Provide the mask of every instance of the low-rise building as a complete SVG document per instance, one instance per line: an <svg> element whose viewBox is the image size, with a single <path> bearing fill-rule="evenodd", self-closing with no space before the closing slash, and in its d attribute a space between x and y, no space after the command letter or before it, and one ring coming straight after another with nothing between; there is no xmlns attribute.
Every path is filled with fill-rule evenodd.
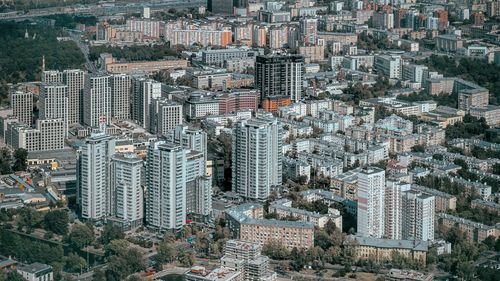
<svg viewBox="0 0 500 281"><path fill-rule="evenodd" d="M288 199L281 199L271 203L269 207L269 212L277 214L279 218L292 217L296 218L302 221L313 223L317 227L322 228L330 221L334 223L336 227L342 229L342 217L339 211L330 207L327 214L321 214L316 212L312 212L292 207L292 201Z"/></svg>
<svg viewBox="0 0 500 281"><path fill-rule="evenodd" d="M436 212L445 212L451 210L455 210L456 208L456 201L457 201L456 197L450 194L436 190L436 189L429 188L422 186L414 184L411 185L411 190L417 191L422 193L425 194L431 195L435 197L435 208Z"/></svg>
<svg viewBox="0 0 500 281"><path fill-rule="evenodd" d="M187 68L188 61L184 59L171 58L162 60L152 61L123 62L118 61L109 54L102 54L101 57L102 62L107 72L112 73L123 73L127 74L133 72L141 71L143 72L150 73L157 72L161 70L165 70L181 68Z"/></svg>
<svg viewBox="0 0 500 281"><path fill-rule="evenodd" d="M395 252L399 254L399 255L424 265L426 264L426 259L428 248L428 242L415 240L402 240L388 239L368 237L364 237L349 235L344 245L353 249L357 260L367 260L372 259L379 263L388 262L392 261Z"/></svg>
<svg viewBox="0 0 500 281"><path fill-rule="evenodd" d="M492 236L496 238L500 236L500 230L495 226L490 226L480 223L469 220L459 217L443 213L439 213L437 216L437 220L439 224L449 229L455 227L456 227L465 234L469 242L475 243L479 243L486 239L488 236Z"/></svg>
<svg viewBox="0 0 500 281"><path fill-rule="evenodd" d="M476 199L471 201L471 208L479 208L486 209L488 212L495 213L498 215L500 215L500 204L494 202L482 200L480 199Z"/></svg>
<svg viewBox="0 0 500 281"><path fill-rule="evenodd" d="M487 106L479 107L474 107L470 108L469 113L470 115L475 117L478 118L484 118L487 124L491 127L495 127L500 125L500 106L488 105Z"/></svg>
<svg viewBox="0 0 500 281"><path fill-rule="evenodd" d="M441 35L437 36L436 41L436 48L441 51L452 52L456 52L458 48L459 49L463 48L464 40L462 40L459 36L452 34L444 34L446 35Z"/></svg>
<svg viewBox="0 0 500 281"><path fill-rule="evenodd" d="M307 249L314 246L314 226L312 223L297 221L286 221L266 219L263 218L263 206L259 204L246 203L236 207L226 210L226 216L229 228L234 239L239 239L245 241L257 242L263 244L272 241L278 241L284 246L290 249L295 247Z"/></svg>
<svg viewBox="0 0 500 281"><path fill-rule="evenodd" d="M200 266L195 266L185 273L184 272L184 277L186 281L241 281L245 280L244 275L242 272L224 268L217 268L213 270L208 270L204 267Z"/></svg>
<svg viewBox="0 0 500 281"><path fill-rule="evenodd" d="M48 265L40 263L31 263L33 264L18 266L17 268L17 272L22 275L22 276L25 280L32 281L52 281L54 280L52 267Z"/></svg>

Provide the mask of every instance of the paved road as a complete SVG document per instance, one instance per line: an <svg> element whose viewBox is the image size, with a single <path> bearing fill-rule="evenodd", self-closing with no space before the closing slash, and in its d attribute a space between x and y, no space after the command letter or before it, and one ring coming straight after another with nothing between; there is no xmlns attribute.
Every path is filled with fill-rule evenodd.
<svg viewBox="0 0 500 281"><path fill-rule="evenodd" d="M81 37L79 32L77 31L71 30L69 31L70 37L77 45L83 54L86 61L85 65L88 71L93 73L97 72L97 68L95 64L89 59L89 47L88 45L81 42Z"/></svg>
<svg viewBox="0 0 500 281"><path fill-rule="evenodd" d="M115 3L114 6L93 5L89 5L84 8L75 6L61 7L55 7L39 9L32 9L27 13L21 12L0 13L0 20L21 20L38 17L61 14L75 14L82 13L98 15L111 15L119 13L126 13L141 12L144 5L146 4L138 3L129 4L121 3ZM206 5L206 1L202 0L169 0L156 3L148 3L147 5L153 10L163 8L181 8L198 7L202 5Z"/></svg>

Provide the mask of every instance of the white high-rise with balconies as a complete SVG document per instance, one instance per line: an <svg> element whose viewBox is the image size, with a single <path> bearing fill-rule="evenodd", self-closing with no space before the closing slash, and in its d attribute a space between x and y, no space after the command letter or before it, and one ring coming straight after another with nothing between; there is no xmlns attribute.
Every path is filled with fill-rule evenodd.
<svg viewBox="0 0 500 281"><path fill-rule="evenodd" d="M32 123L33 103L33 93L28 91L16 91L11 93L11 102L12 112L19 122L26 125L31 126L33 122Z"/></svg>
<svg viewBox="0 0 500 281"><path fill-rule="evenodd" d="M144 204L143 190L141 184L141 171L143 160L133 153L128 153L126 154L115 154L111 160L112 165L111 172L111 215L125 225L134 228L142 225L144 211L143 202Z"/></svg>
<svg viewBox="0 0 500 281"><path fill-rule="evenodd" d="M385 187L385 236L390 239L402 239L403 212L403 193L411 189L411 185L409 184L396 181L387 181Z"/></svg>
<svg viewBox="0 0 500 281"><path fill-rule="evenodd" d="M81 152L78 159L77 179L78 189L78 201L82 218L90 220L99 220L103 219L110 214L110 196L111 158L115 150L115 141L109 136L101 132L102 133L93 134L85 140L81 147Z"/></svg>
<svg viewBox="0 0 500 281"><path fill-rule="evenodd" d="M385 222L385 171L376 167L368 167L358 172L358 186L357 195L358 199L357 214L357 233L366 237L373 237L380 238L384 236Z"/></svg>
<svg viewBox="0 0 500 281"><path fill-rule="evenodd" d="M179 229L185 224L186 216L186 168L187 164L186 155L186 150L178 145L168 144L163 141L159 141L150 144L147 155L146 178L146 189L147 193L146 202L146 222L148 227L159 230Z"/></svg>
<svg viewBox="0 0 500 281"><path fill-rule="evenodd" d="M105 75L94 75L92 76L88 76L83 99L83 120L85 125L93 127L98 127L100 123L104 121L106 124L110 124L111 120L111 89L109 81L111 76Z"/></svg>
<svg viewBox="0 0 500 281"><path fill-rule="evenodd" d="M68 125L81 123L83 118L83 114L81 106L85 84L86 71L79 69L69 69L62 72L58 71L44 71L42 74L42 83L50 84L53 83L62 83L68 87L67 96L68 100L67 104L67 108L68 116L67 121Z"/></svg>
<svg viewBox="0 0 500 281"><path fill-rule="evenodd" d="M423 194L417 191L410 190L403 193L403 207L402 212L403 216L402 221L402 239L411 240L417 240L430 241L434 239L434 227L435 205L435 197L430 195Z"/></svg>
<svg viewBox="0 0 500 281"><path fill-rule="evenodd" d="M83 99L83 95L85 84L86 71L79 69L71 69L63 71L63 82L68 88L68 125L75 124L80 124L83 119L83 112L81 106Z"/></svg>
<svg viewBox="0 0 500 281"><path fill-rule="evenodd" d="M189 150L187 154L186 179L187 205L187 212L196 215L207 216L211 213L212 207L212 178L206 175L207 141L207 135L203 130L181 125L170 131L167 137L168 142L182 147Z"/></svg>
<svg viewBox="0 0 500 281"><path fill-rule="evenodd" d="M64 120L65 135L67 134L68 126L67 128L68 120L68 87L62 83L53 82L55 83L42 83L41 86L39 100L39 118L43 120L48 119L60 119Z"/></svg>
<svg viewBox="0 0 500 281"><path fill-rule="evenodd" d="M115 120L124 120L130 118L130 97L132 85L130 76L125 74L114 74L110 77L111 97L111 104L112 118Z"/></svg>
<svg viewBox="0 0 500 281"><path fill-rule="evenodd" d="M140 125L149 131L151 131L151 126L150 122L151 120L150 113L151 109L150 108L152 104L154 99L157 99L161 97L161 83L154 80L140 77L140 78L134 79L133 83L132 104L132 120L136 121Z"/></svg>
<svg viewBox="0 0 500 281"><path fill-rule="evenodd" d="M282 129L277 119L273 119L255 118L237 123L233 130L233 142L232 167L233 175L232 190L247 199L266 200L270 193L271 187L282 183Z"/></svg>
<svg viewBox="0 0 500 281"><path fill-rule="evenodd" d="M167 136L168 133L182 123L183 119L183 106L180 104L172 101L165 98L160 98L158 99L153 99L152 102L151 108L149 113L150 119L149 123L150 127L150 132L155 133L162 136Z"/></svg>

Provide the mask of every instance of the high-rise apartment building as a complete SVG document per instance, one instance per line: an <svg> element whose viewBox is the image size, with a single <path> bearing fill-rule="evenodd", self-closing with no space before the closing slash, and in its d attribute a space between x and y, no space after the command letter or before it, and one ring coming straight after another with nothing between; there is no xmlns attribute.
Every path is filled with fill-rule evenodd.
<svg viewBox="0 0 500 281"><path fill-rule="evenodd" d="M85 140L81 147L81 152L78 159L77 179L78 189L77 194L81 217L90 220L99 220L103 219L110 214L111 201L110 192L111 166L111 158L115 150L115 141L109 136L101 132L97 134L93 134Z"/></svg>
<svg viewBox="0 0 500 281"><path fill-rule="evenodd" d="M85 91L83 101L83 120L85 125L93 127L98 127L101 122L104 122L109 125L111 121L111 89L109 81L111 76L105 75L95 75L87 77L87 82L85 86Z"/></svg>
<svg viewBox="0 0 500 281"><path fill-rule="evenodd" d="M423 194L417 191L411 190L403 193L403 208L402 212L403 216L402 223L402 239L409 240L417 240L430 241L434 240L435 197L431 195Z"/></svg>
<svg viewBox="0 0 500 281"><path fill-rule="evenodd" d="M68 125L77 124L82 123L83 117L82 103L83 101L83 95L85 84L86 71L78 69L74 69L70 70L63 70L63 82L68 88L68 102L67 106L68 110Z"/></svg>
<svg viewBox="0 0 500 281"><path fill-rule="evenodd" d="M160 141L155 143L151 143L148 150L146 172L146 188L147 192L146 203L146 222L148 227L160 230L179 229L185 224L186 216L186 150L179 146Z"/></svg>
<svg viewBox="0 0 500 281"><path fill-rule="evenodd" d="M160 27L164 22L156 20L148 19L140 19L132 18L127 20L126 25L128 30L131 31L136 31L140 32L146 36L154 38L158 38L160 37L160 33L161 27Z"/></svg>
<svg viewBox="0 0 500 281"><path fill-rule="evenodd" d="M268 198L272 186L282 184L282 135L281 126L276 119L265 119L257 118L239 122L233 129L233 140L232 167L233 175L232 190L244 197L249 199L264 200Z"/></svg>
<svg viewBox="0 0 500 281"><path fill-rule="evenodd" d="M68 116L68 87L62 83L56 82L51 83L42 83L40 92L39 101L39 119L63 119L65 123L65 132L67 132Z"/></svg>
<svg viewBox="0 0 500 281"><path fill-rule="evenodd" d="M386 181L385 192L385 236L390 239L402 239L403 212L403 196L404 192L411 189L411 184L403 183L395 181Z"/></svg>
<svg viewBox="0 0 500 281"><path fill-rule="evenodd" d="M255 83L257 88L260 92L260 101L262 105L267 100L275 98L290 100L296 102L301 99L302 91L302 75L304 59L301 55L267 55L265 56L257 56L256 61L256 76Z"/></svg>
<svg viewBox="0 0 500 281"><path fill-rule="evenodd" d="M41 79L42 81L42 83L62 83L63 81L63 73L59 71L55 70L51 70L47 71L43 71Z"/></svg>
<svg viewBox="0 0 500 281"><path fill-rule="evenodd" d="M211 214L212 210L212 177L203 175L196 177L194 181L188 182L186 183L187 201L187 212L191 214L207 217Z"/></svg>
<svg viewBox="0 0 500 281"><path fill-rule="evenodd" d="M110 77L111 97L111 115L114 120L124 120L130 118L130 105L131 83L131 77L125 74L115 74Z"/></svg>
<svg viewBox="0 0 500 281"><path fill-rule="evenodd" d="M233 0L209 0L207 1L208 11L209 11L215 14L233 14Z"/></svg>
<svg viewBox="0 0 500 281"><path fill-rule="evenodd" d="M67 86L67 97L68 99L66 107L67 107L67 121L68 125L81 123L83 119L82 103L83 101L83 93L85 85L85 81L86 73L84 70L76 69L69 69L62 72L58 71L44 71L42 74L42 83L48 84L55 83L61 83Z"/></svg>
<svg viewBox="0 0 500 281"><path fill-rule="evenodd" d="M300 30L301 40L303 44L307 45L312 44L312 45L316 44L317 35L318 27L318 20L315 18L302 18L300 21Z"/></svg>
<svg viewBox="0 0 500 281"><path fill-rule="evenodd" d="M65 123L63 119L38 119L36 123L36 128L32 128L25 124L14 122L9 123L6 131L5 132L5 143L15 149L20 148L26 149L28 152L37 151L50 151L59 150L64 148L65 130Z"/></svg>
<svg viewBox="0 0 500 281"><path fill-rule="evenodd" d="M377 72L381 73L389 78L394 79L398 78L399 79L401 78L402 72L402 66L401 61L402 63L401 57L398 55L376 55L375 58L374 63L374 67L377 71Z"/></svg>
<svg viewBox="0 0 500 281"><path fill-rule="evenodd" d="M357 194L358 198L357 215L357 231L359 235L379 238L383 237L385 225L384 226L385 211L384 206L385 202L385 171L376 167L369 167L362 170L358 173L358 185Z"/></svg>
<svg viewBox="0 0 500 281"><path fill-rule="evenodd" d="M129 153L125 154L116 154L111 157L111 188L111 210L110 214L120 222L132 228L138 227L142 225L144 211L143 202L144 204L143 190L141 184L141 170L143 162L135 153Z"/></svg>
<svg viewBox="0 0 500 281"><path fill-rule="evenodd" d="M187 126L178 126L173 130L171 130L167 137L167 142L177 145L179 145L188 150L186 158L186 176L187 212L196 215L207 216L211 213L212 207L212 178L206 175L207 141L207 134L201 129L190 128Z"/></svg>
<svg viewBox="0 0 500 281"><path fill-rule="evenodd" d="M168 141L177 145L181 145L183 147L187 149L193 150L204 153L206 160L207 148L207 134L201 129L191 128L187 126L176 126L175 130L171 130L167 137Z"/></svg>
<svg viewBox="0 0 500 281"><path fill-rule="evenodd" d="M64 148L64 142L66 134L66 121L61 118L57 119L37 119L37 129L40 133L39 146L39 151L51 151L60 150Z"/></svg>
<svg viewBox="0 0 500 281"><path fill-rule="evenodd" d="M372 24L374 28L383 29L393 29L394 27L394 15L392 12L382 11L378 11L380 12L375 12L372 17Z"/></svg>
<svg viewBox="0 0 500 281"><path fill-rule="evenodd" d="M154 100L153 98L150 113L150 122L149 120L150 127L150 132L155 133L162 136L167 136L168 133L182 123L183 119L183 107L182 105L172 101L165 98L159 98Z"/></svg>
<svg viewBox="0 0 500 281"><path fill-rule="evenodd" d="M11 101L12 113L14 117L16 117L19 122L26 125L31 126L32 124L33 100L33 93L26 91L16 91L11 93Z"/></svg>
<svg viewBox="0 0 500 281"><path fill-rule="evenodd" d="M415 83L422 83L426 77L425 78L425 73L429 71L428 70L427 66L421 65L411 64L407 64L402 66L402 79L404 80L408 80Z"/></svg>
<svg viewBox="0 0 500 281"><path fill-rule="evenodd" d="M151 79L143 78L142 77L134 80L133 82L132 105L132 120L136 121L140 125L149 131L151 130L150 118L150 108L152 104L154 99L159 99L161 96L161 83L158 82Z"/></svg>

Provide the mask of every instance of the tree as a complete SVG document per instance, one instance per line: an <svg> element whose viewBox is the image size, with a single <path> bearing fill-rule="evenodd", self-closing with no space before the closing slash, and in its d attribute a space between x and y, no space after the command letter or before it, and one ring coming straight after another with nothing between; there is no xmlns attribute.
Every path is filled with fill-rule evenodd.
<svg viewBox="0 0 500 281"><path fill-rule="evenodd" d="M186 267L191 267L196 261L194 254L191 252L182 251L178 253L178 259L181 264Z"/></svg>
<svg viewBox="0 0 500 281"><path fill-rule="evenodd" d="M7 273L6 278L5 280L8 281L25 281L25 280L21 274L17 273L17 271L13 270L12 270Z"/></svg>
<svg viewBox="0 0 500 281"><path fill-rule="evenodd" d="M91 244L94 240L94 235L92 230L86 225L74 225L68 237L68 241L74 248L79 249L80 249Z"/></svg>
<svg viewBox="0 0 500 281"><path fill-rule="evenodd" d="M174 244L164 241L159 244L157 250L156 262L160 264L169 263L174 261L176 257L177 253L177 251Z"/></svg>
<svg viewBox="0 0 500 281"><path fill-rule="evenodd" d="M412 151L415 152L425 152L425 147L422 145L416 145L412 147Z"/></svg>
<svg viewBox="0 0 500 281"><path fill-rule="evenodd" d="M11 173L11 155L9 151L6 147L4 147L0 149L0 174L7 174Z"/></svg>
<svg viewBox="0 0 500 281"><path fill-rule="evenodd" d="M103 232L100 238L100 242L104 245L108 243L112 240L123 239L125 236L122 228L112 224L108 224L104 226Z"/></svg>
<svg viewBox="0 0 500 281"><path fill-rule="evenodd" d="M264 244L262 251L264 255L268 256L272 259L277 260L283 260L289 258L290 254L289 250L281 243L280 242L275 240L272 240Z"/></svg>
<svg viewBox="0 0 500 281"><path fill-rule="evenodd" d="M135 249L130 249L124 253L120 255L114 255L109 258L108 269L106 273L107 280L124 280L126 276L131 274L145 269L145 264L140 253Z"/></svg>
<svg viewBox="0 0 500 281"><path fill-rule="evenodd" d="M306 263L306 254L304 250L305 249L301 249L293 248L291 252L290 258L291 260L290 265L294 271L300 271L305 267Z"/></svg>
<svg viewBox="0 0 500 281"><path fill-rule="evenodd" d="M473 263L471 262L459 262L457 268L457 275L465 280L471 280L475 272L475 268Z"/></svg>
<svg viewBox="0 0 500 281"><path fill-rule="evenodd" d="M86 260L80 256L76 254L72 253L71 252L68 256L64 257L65 269L66 270L70 272L81 272L83 268L87 266Z"/></svg>
<svg viewBox="0 0 500 281"><path fill-rule="evenodd" d="M33 229L39 226L43 220L43 215L39 212L33 208L27 207L29 208L22 208L18 215L19 215L17 223L18 225L18 230L22 231L23 230L27 232L25 233L30 233L34 230Z"/></svg>
<svg viewBox="0 0 500 281"><path fill-rule="evenodd" d="M53 232L60 235L64 235L66 234L68 230L69 218L67 212L63 210L52 210L54 211L49 211L45 216L44 221L45 229Z"/></svg>
<svg viewBox="0 0 500 281"><path fill-rule="evenodd" d="M468 166L466 162L462 159L456 159L454 160L454 164L455 164L462 167L463 170L467 170L468 168Z"/></svg>
<svg viewBox="0 0 500 281"><path fill-rule="evenodd" d="M14 161L14 163L12 169L15 171L26 171L27 167L27 160L28 154L27 150L23 149L24 148L20 148L15 150L13 155Z"/></svg>
<svg viewBox="0 0 500 281"><path fill-rule="evenodd" d="M137 275L133 275L129 277L128 276L127 281L141 281L146 280Z"/></svg>
<svg viewBox="0 0 500 281"><path fill-rule="evenodd" d="M117 239L119 240L112 240L109 244L105 245L105 255L109 257L109 256L116 255L124 255L126 252L129 246L129 242L127 240L121 239Z"/></svg>
<svg viewBox="0 0 500 281"><path fill-rule="evenodd" d="M494 250L495 250L496 239L495 237L490 235L491 236L489 236L481 242L484 244L489 248L487 249Z"/></svg>
<svg viewBox="0 0 500 281"><path fill-rule="evenodd" d="M192 79L191 79L185 75L184 76L177 78L176 83L176 84L180 85L187 86L191 87L193 83Z"/></svg>
<svg viewBox="0 0 500 281"><path fill-rule="evenodd" d="M201 232L196 235L196 238L194 246L194 247L197 253L202 253L207 254L210 246L210 241L206 232Z"/></svg>

